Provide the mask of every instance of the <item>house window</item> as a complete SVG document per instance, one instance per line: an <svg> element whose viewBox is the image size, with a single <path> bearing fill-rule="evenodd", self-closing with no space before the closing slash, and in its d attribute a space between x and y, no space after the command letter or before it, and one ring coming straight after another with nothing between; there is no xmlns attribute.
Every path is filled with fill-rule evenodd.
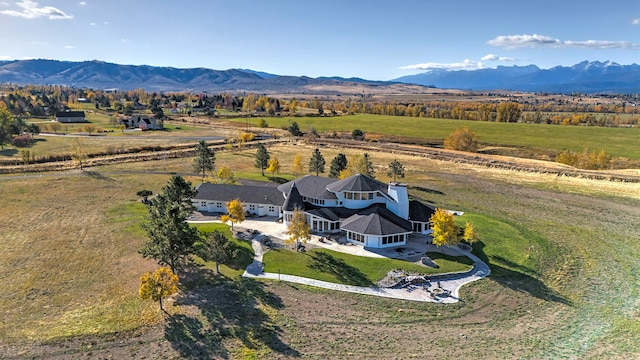
<svg viewBox="0 0 640 360"><path fill-rule="evenodd" d="M205 201L201 201L200 204L201 207L206 207L206 205L207 205Z"/></svg>
<svg viewBox="0 0 640 360"><path fill-rule="evenodd" d="M345 195L346 199L350 199L349 200L353 199L353 194L350 192L346 192Z"/></svg>
<svg viewBox="0 0 640 360"><path fill-rule="evenodd" d="M222 208L222 205L224 205L220 202L219 201L216 205L217 208Z"/></svg>
<svg viewBox="0 0 640 360"><path fill-rule="evenodd" d="M374 196L373 197L373 193L369 193L368 195L368 199L371 200L372 200Z"/></svg>
<svg viewBox="0 0 640 360"><path fill-rule="evenodd" d="M268 209L269 212L273 212L275 211L275 207L273 206L269 206Z"/></svg>
<svg viewBox="0 0 640 360"><path fill-rule="evenodd" d="M354 200L360 200L361 198L361 194L359 193L354 193Z"/></svg>
<svg viewBox="0 0 640 360"><path fill-rule="evenodd" d="M249 209L253 211L255 211L256 208L254 204L250 204L252 205L249 205Z"/></svg>

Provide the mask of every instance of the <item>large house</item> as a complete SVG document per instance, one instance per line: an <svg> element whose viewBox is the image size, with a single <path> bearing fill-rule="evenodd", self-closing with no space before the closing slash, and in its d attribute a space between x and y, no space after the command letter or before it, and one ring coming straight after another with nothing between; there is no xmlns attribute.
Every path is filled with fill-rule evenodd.
<svg viewBox="0 0 640 360"><path fill-rule="evenodd" d="M409 235L413 233L430 233L429 220L435 209L418 201L409 200L406 185L394 182L386 184L365 175L358 174L341 180L308 175L275 187L208 184L202 184L197 187L198 193L192 201L199 211L227 212L223 203L238 197L245 205L245 211L250 214L261 215L281 216L285 224L289 224L295 210L303 211L313 232L321 234L344 234L349 242L372 248L396 247L405 245Z"/></svg>

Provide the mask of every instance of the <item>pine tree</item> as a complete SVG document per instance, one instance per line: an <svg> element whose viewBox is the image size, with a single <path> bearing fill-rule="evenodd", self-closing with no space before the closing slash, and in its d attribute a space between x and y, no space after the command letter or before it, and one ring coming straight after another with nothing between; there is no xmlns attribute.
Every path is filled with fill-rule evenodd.
<svg viewBox="0 0 640 360"><path fill-rule="evenodd" d="M238 247L231 243L221 231L215 230L208 238L206 243L205 243L200 256L206 261L214 261L216 264L216 272L220 275L219 266L220 263L227 264L235 258L239 252Z"/></svg>
<svg viewBox="0 0 640 360"><path fill-rule="evenodd" d="M364 153L363 157L364 163L365 172L362 174L368 176L372 178L375 178L374 174L375 172L371 159L368 154L369 153Z"/></svg>
<svg viewBox="0 0 640 360"><path fill-rule="evenodd" d="M185 261L189 261L189 256L193 251L193 246L199 239L199 234L197 230L189 225L186 221L195 209L191 200L196 194L195 189L179 175L174 175L168 184L163 188L163 192L149 201L147 218L142 227L147 233L149 237L140 251L143 257L155 259L161 265L168 265L174 273L181 268Z"/></svg>
<svg viewBox="0 0 640 360"><path fill-rule="evenodd" d="M388 175L389 177L393 177L393 181L397 181L396 180L397 177L404 178L405 175L404 170L404 166L396 159L395 159L389 164L389 168Z"/></svg>
<svg viewBox="0 0 640 360"><path fill-rule="evenodd" d="M200 140L195 149L196 153L196 156L193 164L195 171L199 173L202 172L202 179L204 179L206 175L206 170L211 172L214 168L215 162L215 153L210 149L204 140Z"/></svg>
<svg viewBox="0 0 640 360"><path fill-rule="evenodd" d="M258 145L258 149L255 156L255 167L261 169L262 176L264 176L264 171L268 164L270 157L270 156L265 146L261 143L259 144Z"/></svg>
<svg viewBox="0 0 640 360"><path fill-rule="evenodd" d="M315 172L317 177L320 173L325 173L325 160L320 151L317 147L313 153L309 163L309 172Z"/></svg>
<svg viewBox="0 0 640 360"><path fill-rule="evenodd" d="M340 172L346 169L348 164L347 159L345 155L341 153L339 153L332 161L330 165L330 171L328 176L332 178L337 178L340 176Z"/></svg>

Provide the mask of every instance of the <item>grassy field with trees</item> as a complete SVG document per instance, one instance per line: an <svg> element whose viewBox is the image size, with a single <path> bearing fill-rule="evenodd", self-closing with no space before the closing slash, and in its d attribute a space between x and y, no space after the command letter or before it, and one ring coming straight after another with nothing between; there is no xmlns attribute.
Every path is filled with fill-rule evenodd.
<svg viewBox="0 0 640 360"><path fill-rule="evenodd" d="M0 300L0 353L14 357L91 355L101 357L220 357L243 358L311 356L329 354L349 354L353 356L404 357L414 356L481 357L621 358L640 354L638 260L640 253L636 223L640 215L640 185L516 172L379 152L369 152L378 180L387 181L388 164L396 159L403 164L410 194L437 206L466 212L456 223L461 227L469 219L481 236L473 251L491 266L492 276L461 288L463 302L450 306L416 303L337 292L277 282L245 280L238 277L251 255L249 243L237 242L244 254L235 266L219 266L223 276L215 275L215 264L201 262L181 277L180 293L163 306L172 315L167 318L153 301L141 301L137 295L141 275L159 267L138 253L146 236L140 225L146 211L136 192L149 188L156 194L175 172L197 184L201 176L193 173L192 162L179 159L108 165L79 172L10 176L0 176L0 275L5 279ZM250 174L254 179L270 180L254 167L255 149L216 153L216 166L231 165L235 174ZM302 154L305 170L315 146L272 145L267 150L281 162L281 177L289 177L295 154ZM351 149L321 148L325 160L343 152L349 160L360 153ZM221 228L205 224L199 229L208 232ZM368 341L382 332L386 335L377 342Z"/></svg>
<svg viewBox="0 0 640 360"><path fill-rule="evenodd" d="M353 130L364 128L366 123L366 131L369 136L364 138L375 139L379 134L439 140L445 139L451 132L459 128L466 127L476 133L481 143L486 145L526 147L537 149L545 149L559 152L566 149L574 151L583 151L585 147L592 149L603 149L612 156L640 159L640 147L635 145L640 134L640 128L619 128L568 126L516 123L492 122L427 118L419 118L396 116L360 114L332 117L291 117L269 118L269 126L279 128L286 128L293 122L297 122L301 131L305 132L313 128L320 134L330 134L334 131L351 134ZM243 122L247 119L238 119L237 122ZM258 122L256 118L251 122Z"/></svg>

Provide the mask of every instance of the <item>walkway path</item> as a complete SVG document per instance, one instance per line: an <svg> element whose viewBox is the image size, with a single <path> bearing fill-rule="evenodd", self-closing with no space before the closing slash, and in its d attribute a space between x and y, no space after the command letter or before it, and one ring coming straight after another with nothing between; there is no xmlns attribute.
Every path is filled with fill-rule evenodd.
<svg viewBox="0 0 640 360"><path fill-rule="evenodd" d="M466 251L459 250L460 254L470 257L475 263L474 268L469 272L460 274L446 275L430 275L431 283L427 289L416 286L410 288L388 289L376 287L364 287L340 284L292 275L262 272L264 267L262 261L263 252L260 242L252 239L252 246L255 252L254 262L249 265L242 277L269 279L296 283L333 290L392 298L415 301L443 303L455 303L459 301L459 289L465 284L484 278L490 274L490 270L486 263L485 263L476 256ZM449 296L442 296L432 297L428 290L432 290L438 287L448 292Z"/></svg>
<svg viewBox="0 0 640 360"><path fill-rule="evenodd" d="M264 266L263 261L263 250L259 241L252 240L252 245L254 252L254 260L247 268L243 276L249 278L258 278L284 281L318 287L333 290L407 300L442 303L455 303L459 301L459 289L464 285L483 278L491 274L488 265L474 255L457 247L452 247L446 250L455 255L467 256L474 261L475 265L469 272L457 274L430 275L431 285L427 289L432 290L439 287L448 292L450 296L432 297L425 289L416 286L412 291L406 288L390 289L375 287L363 287L333 283L314 279L291 275L274 273L263 273ZM286 238L286 226L281 223L274 222L274 218L265 218L247 219L242 224L243 228L258 229L263 234L279 238ZM333 250L361 256L376 257L385 257L379 254L369 251L360 246L339 245L334 242L319 242L320 237L314 235L309 242L315 245ZM220 221L206 218L191 219L189 222L218 222Z"/></svg>

